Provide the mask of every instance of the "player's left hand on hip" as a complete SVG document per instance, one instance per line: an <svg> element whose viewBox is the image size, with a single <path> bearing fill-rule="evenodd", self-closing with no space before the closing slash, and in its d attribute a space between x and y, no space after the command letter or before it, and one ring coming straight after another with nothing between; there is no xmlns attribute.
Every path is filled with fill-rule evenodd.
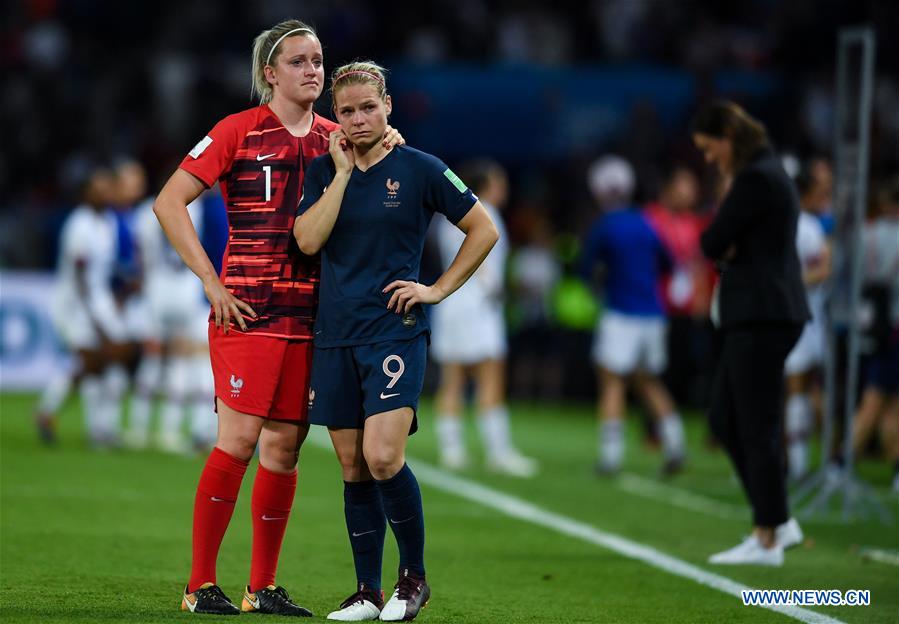
<svg viewBox="0 0 899 624"><path fill-rule="evenodd" d="M385 129L385 134L382 143L388 150L398 145L404 145L406 142L398 130L389 125L387 125Z"/></svg>
<svg viewBox="0 0 899 624"><path fill-rule="evenodd" d="M397 280L385 287L382 292L386 293L393 291L387 306L388 310L394 310L398 313L407 313L415 304L437 304L443 299L433 286L427 286L416 282Z"/></svg>

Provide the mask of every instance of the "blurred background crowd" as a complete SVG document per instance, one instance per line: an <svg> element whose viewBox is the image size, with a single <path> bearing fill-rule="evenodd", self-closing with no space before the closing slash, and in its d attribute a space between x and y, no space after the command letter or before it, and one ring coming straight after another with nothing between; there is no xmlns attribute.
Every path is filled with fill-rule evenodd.
<svg viewBox="0 0 899 624"><path fill-rule="evenodd" d="M715 209L717 183L690 142L689 119L700 104L721 96L738 101L765 124L790 173L801 177L805 207L821 216L826 231L831 204L837 31L848 25L872 24L878 33L870 182L871 214L896 208L899 167L899 40L884 30L899 23L899 4L883 0L731 0L598 0L575 2L460 0L394 5L356 0L248 3L195 0L121 3L96 0L24 0L0 8L2 87L0 91L0 267L6 270L53 270L63 219L80 200L84 183L99 166L137 162L146 172L146 180L110 182L100 200L125 213L156 192L187 151L223 116L250 107L250 45L256 33L291 15L315 25L323 43L327 68L358 58L371 58L387 67L396 111L391 120L411 145L436 154L454 166L473 157L491 157L509 172L509 196L503 211L511 250L506 273L510 395L520 399L594 398L597 388L590 356L591 336L603 303L578 272L579 253L591 222L600 214L601 175L593 165L603 155L616 154L626 161L634 176L627 201L648 214L671 249L679 270L659 284L670 319L669 364L664 380L680 406L704 406L714 359L708 309L715 274L698 249L698 235ZM325 92L316 109L329 117L330 99ZM438 271L434 252L425 271Z"/></svg>

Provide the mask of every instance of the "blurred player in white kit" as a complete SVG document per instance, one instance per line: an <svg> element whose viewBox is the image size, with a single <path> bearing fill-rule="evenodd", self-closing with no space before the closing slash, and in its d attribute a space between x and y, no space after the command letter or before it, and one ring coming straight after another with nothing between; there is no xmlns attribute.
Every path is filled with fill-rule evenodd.
<svg viewBox="0 0 899 624"><path fill-rule="evenodd" d="M799 340L785 361L785 369L787 396L785 426L789 477L793 480L801 479L809 470L809 442L814 426L814 410L810 394L813 373L822 366L825 350L825 300L824 283L830 275L830 252L826 234L817 215L825 211L831 200L831 179L807 165L796 178L801 204L796 236L796 244L812 318L805 326Z"/></svg>
<svg viewBox="0 0 899 624"><path fill-rule="evenodd" d="M508 196L507 174L498 163L480 159L460 168L460 175L484 205L500 232L499 240L478 270L454 295L433 308L433 357L441 366L440 384L437 393L437 431L441 463L450 469L463 469L469 465L461 416L468 378L475 382L478 424L486 455L488 469L514 476L531 477L537 473L537 463L519 452L512 442L508 409L505 403L505 383L506 331L503 313L503 288L508 246L500 211ZM435 218L435 230L443 270L450 265L464 240L465 234L444 218Z"/></svg>
<svg viewBox="0 0 899 624"><path fill-rule="evenodd" d="M111 281L118 250L118 231L115 217L109 206L116 194L116 177L110 169L96 166L90 173L83 187L82 201L66 219L61 232L57 279L51 312L53 324L63 342L76 356L75 370L61 374L49 380L38 413L52 414L65 398L73 382L77 381L81 396L89 445L95 448L115 447L120 443L121 413L121 398L127 385L127 377L123 367L118 363L128 339L125 323L111 290ZM42 434L53 431L42 427Z"/></svg>
<svg viewBox="0 0 899 624"><path fill-rule="evenodd" d="M153 401L158 395L162 400L159 423L155 445L162 450L175 453L189 452L191 447L182 434L185 415L189 415L189 426L193 447L200 449L213 445L216 429L216 419L213 407L213 380L207 341L209 307L201 283L170 245L153 211L153 198L148 198L136 209L135 230L143 276L140 308L143 321L139 330L143 346L143 355L136 374L134 395L130 411L130 426L125 436L125 443L132 448L145 448L150 442L150 423ZM202 196L187 207L194 226L202 237L204 201Z"/></svg>

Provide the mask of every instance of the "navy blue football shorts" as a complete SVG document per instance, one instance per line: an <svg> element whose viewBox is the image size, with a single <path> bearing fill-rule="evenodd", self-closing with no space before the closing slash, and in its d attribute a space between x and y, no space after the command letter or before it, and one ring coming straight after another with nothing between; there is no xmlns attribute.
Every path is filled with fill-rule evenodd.
<svg viewBox="0 0 899 624"><path fill-rule="evenodd" d="M363 429L365 419L373 415L405 407L411 407L414 415L410 430L410 435L417 430L417 406L422 389L427 361L428 336L424 333L410 340L389 341L357 346L323 348L315 347L309 395L309 423L330 427Z"/></svg>

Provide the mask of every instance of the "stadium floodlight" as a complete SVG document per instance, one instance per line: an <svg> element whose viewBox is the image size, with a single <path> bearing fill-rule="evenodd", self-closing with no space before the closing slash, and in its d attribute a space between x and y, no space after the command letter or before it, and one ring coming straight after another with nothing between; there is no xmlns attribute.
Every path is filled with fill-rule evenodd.
<svg viewBox="0 0 899 624"><path fill-rule="evenodd" d="M875 35L872 27L841 29L838 39L837 86L835 144L833 271L828 290L827 353L825 364L825 394L826 402L821 444L821 465L819 471L793 495L793 505L798 508L814 492L814 497L797 512L801 517L828 512L832 497L843 495L842 517L845 522L857 515L868 516L872 511L884 522L892 522L891 515L879 500L875 492L855 475L852 438L852 424L856 407L861 349L861 297L863 281L863 244L862 237L868 188L871 113L874 87ZM843 406L842 447L843 466L836 468L830 464L841 402Z"/></svg>

